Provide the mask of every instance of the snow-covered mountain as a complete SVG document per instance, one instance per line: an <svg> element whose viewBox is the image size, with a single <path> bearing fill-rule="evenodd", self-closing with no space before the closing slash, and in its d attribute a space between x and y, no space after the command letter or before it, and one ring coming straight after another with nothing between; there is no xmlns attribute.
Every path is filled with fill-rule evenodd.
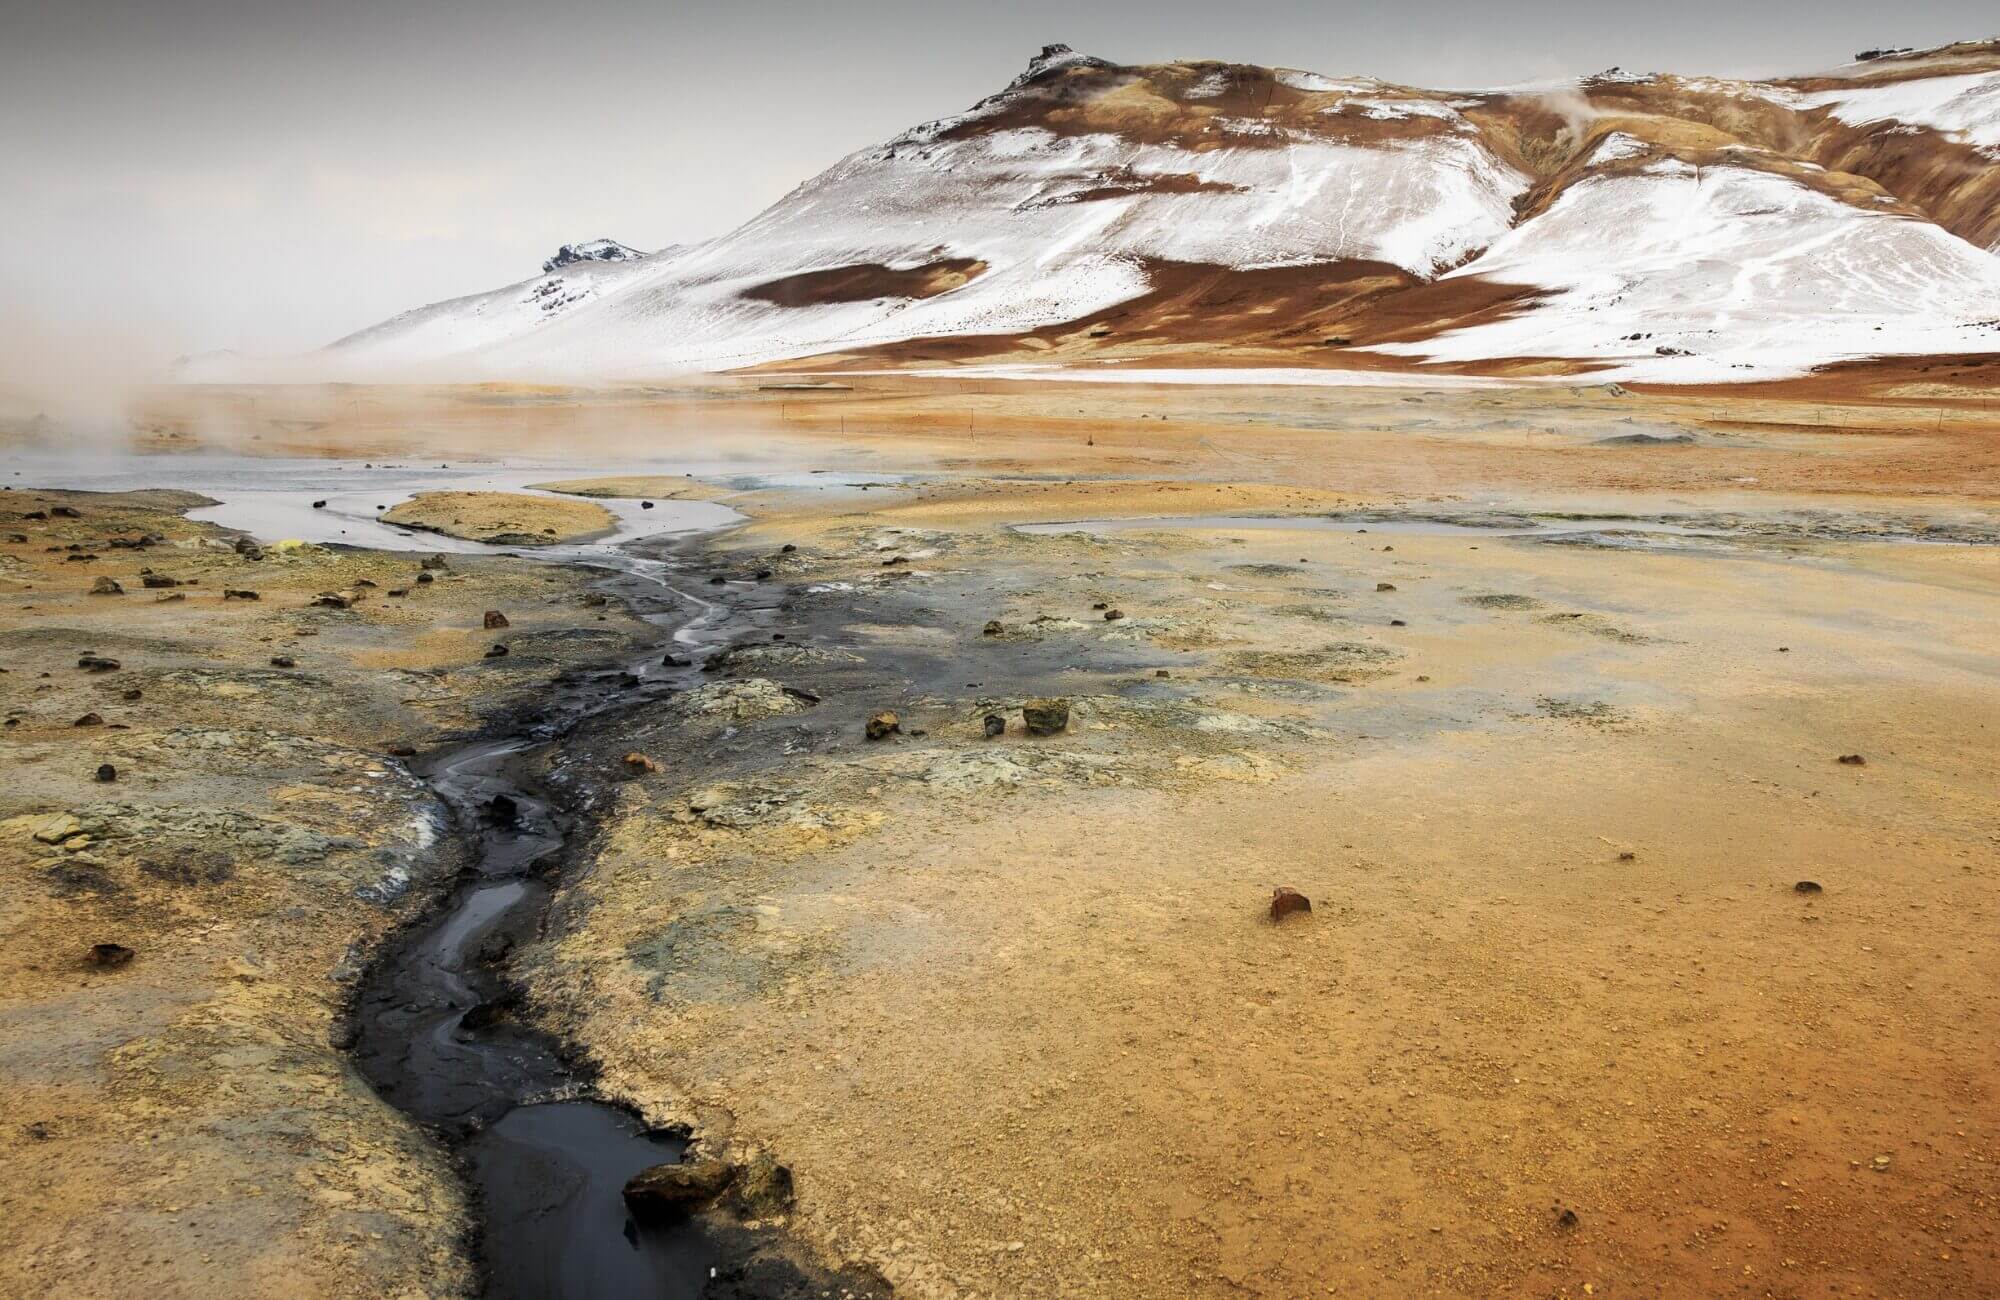
<svg viewBox="0 0 2000 1300"><path fill-rule="evenodd" d="M1446 369L1692 382L1794 374L1837 359L2000 350L2000 42L1881 54L1822 76L1759 83L1620 72L1525 88L1440 93L1356 78L1212 62L1123 67L1051 45L1011 85L958 116L926 124L842 160L727 236L646 255L608 241L565 247L537 276L502 289L414 310L342 340L309 359L316 370L354 376L421 370L439 377L637 376L795 361L855 367L944 363Z"/></svg>

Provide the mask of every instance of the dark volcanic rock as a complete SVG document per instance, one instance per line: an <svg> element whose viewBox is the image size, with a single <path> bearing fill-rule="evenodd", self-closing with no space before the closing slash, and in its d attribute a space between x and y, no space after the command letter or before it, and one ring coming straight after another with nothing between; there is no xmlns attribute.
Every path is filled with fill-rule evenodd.
<svg viewBox="0 0 2000 1300"><path fill-rule="evenodd" d="M1029 735L1046 736L1060 734L1066 730L1069 723L1070 707L1068 699L1056 698L1031 699L1023 704L1023 716Z"/></svg>

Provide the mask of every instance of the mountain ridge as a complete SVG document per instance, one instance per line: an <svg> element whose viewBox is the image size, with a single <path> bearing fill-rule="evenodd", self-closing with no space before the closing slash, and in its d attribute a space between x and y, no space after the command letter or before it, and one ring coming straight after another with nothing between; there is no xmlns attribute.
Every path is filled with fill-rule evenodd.
<svg viewBox="0 0 2000 1300"><path fill-rule="evenodd" d="M728 235L647 255L577 258L514 285L412 310L343 339L296 365L339 373L423 372L474 379L556 374L618 376L769 366L1222 366L1570 375L1665 382L1787 377L1855 358L2000 353L2000 41L1884 53L1831 72L1761 82L1613 71L1530 88L1437 92L1364 78L1204 61L1127 66L1049 45L1001 92L840 160Z"/></svg>

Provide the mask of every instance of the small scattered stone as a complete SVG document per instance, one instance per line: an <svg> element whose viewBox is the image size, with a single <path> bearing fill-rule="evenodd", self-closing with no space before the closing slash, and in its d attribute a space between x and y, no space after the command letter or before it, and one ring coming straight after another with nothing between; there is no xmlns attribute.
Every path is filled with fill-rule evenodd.
<svg viewBox="0 0 2000 1300"><path fill-rule="evenodd" d="M181 585L179 580L166 575L154 574L144 574L142 578L142 586L149 589L164 589L177 587Z"/></svg>
<svg viewBox="0 0 2000 1300"><path fill-rule="evenodd" d="M1114 608L1105 611L1103 615L1104 620L1108 622L1123 620L1126 616L1122 610Z"/></svg>
<svg viewBox="0 0 2000 1300"><path fill-rule="evenodd" d="M1625 862L1635 861L1637 856L1635 852L1631 851L1623 851L1618 854L1618 861Z"/></svg>
<svg viewBox="0 0 2000 1300"><path fill-rule="evenodd" d="M399 744L390 747L387 752L392 756L402 758L414 757L418 752L415 747L407 744Z"/></svg>
<svg viewBox="0 0 2000 1300"><path fill-rule="evenodd" d="M909 562L906 556L896 555L882 561L882 567L890 567L907 565Z"/></svg>
<svg viewBox="0 0 2000 1300"><path fill-rule="evenodd" d="M1157 678L1169 678L1171 675L1170 670L1165 668L1160 668L1155 670L1154 675Z"/></svg>
<svg viewBox="0 0 2000 1300"><path fill-rule="evenodd" d="M1026 701L1023 706L1023 714L1028 734L1036 736L1047 736L1061 734L1069 725L1070 707L1069 700L1062 698L1040 698Z"/></svg>
<svg viewBox="0 0 2000 1300"><path fill-rule="evenodd" d="M432 573L427 571L420 571L415 580L417 584L422 585L430 584L434 582L434 578Z"/></svg>
<svg viewBox="0 0 2000 1300"><path fill-rule="evenodd" d="M78 658L77 667L94 673L114 671L118 670L121 666L119 661L92 653L85 653Z"/></svg>
<svg viewBox="0 0 2000 1300"><path fill-rule="evenodd" d="M502 629L510 627L510 620L499 610L486 610L483 616L483 627L488 630Z"/></svg>
<svg viewBox="0 0 2000 1300"><path fill-rule="evenodd" d="M312 509L324 509L328 503L325 499L312 501Z"/></svg>
<svg viewBox="0 0 2000 1300"><path fill-rule="evenodd" d="M650 510L655 508L654 502L647 500L641 500L641 508L645 510Z"/></svg>
<svg viewBox="0 0 2000 1300"><path fill-rule="evenodd" d="M178 591L164 592L155 597L154 603L166 603L181 602L186 600L186 594Z"/></svg>
<svg viewBox="0 0 2000 1300"><path fill-rule="evenodd" d="M273 656L270 660L271 666L284 669L290 669L296 667L296 662L292 656Z"/></svg>
<svg viewBox="0 0 2000 1300"><path fill-rule="evenodd" d="M660 769L658 763L642 752L638 751L630 751L624 755L622 762L629 771L636 775L657 773Z"/></svg>
<svg viewBox="0 0 2000 1300"><path fill-rule="evenodd" d="M982 630L984 636L1000 636L1003 632L1003 625L998 619L986 621Z"/></svg>
<svg viewBox="0 0 2000 1300"><path fill-rule="evenodd" d="M786 543L781 546L780 553L785 554L795 553L798 549L796 544Z"/></svg>
<svg viewBox="0 0 2000 1300"><path fill-rule="evenodd" d="M1296 912L1304 912L1308 913L1312 910L1310 901L1305 895L1291 888L1280 887L1274 890L1269 909L1271 920L1275 923L1280 921L1286 916Z"/></svg>
<svg viewBox="0 0 2000 1300"><path fill-rule="evenodd" d="M122 699L128 702L134 702L143 698L143 691L138 688L129 688L123 692Z"/></svg>
<svg viewBox="0 0 2000 1300"><path fill-rule="evenodd" d="M420 569L427 571L436 571L447 570L449 566L444 556L439 554L432 554L424 556L420 563Z"/></svg>
<svg viewBox="0 0 2000 1300"><path fill-rule="evenodd" d="M96 595L114 595L123 594L124 590L118 582L107 576L99 576L94 581L89 594Z"/></svg>
<svg viewBox="0 0 2000 1300"><path fill-rule="evenodd" d="M71 506L56 506L51 508L49 512L51 516L63 518L81 518L81 512Z"/></svg>
<svg viewBox="0 0 2000 1300"><path fill-rule="evenodd" d="M885 710L877 712L869 717L865 725L865 737L871 741L880 741L901 730L897 713Z"/></svg>
<svg viewBox="0 0 2000 1300"><path fill-rule="evenodd" d="M1394 584L1386 582L1377 582L1375 590L1378 592L1392 592L1397 590Z"/></svg>
<svg viewBox="0 0 2000 1300"><path fill-rule="evenodd" d="M224 600L256 601L260 600L260 595L256 591L244 589L224 589L223 596Z"/></svg>
<svg viewBox="0 0 2000 1300"><path fill-rule="evenodd" d="M103 725L104 719L97 712L89 712L76 719L72 725L76 727L93 727Z"/></svg>
<svg viewBox="0 0 2000 1300"><path fill-rule="evenodd" d="M354 602L353 594L345 591L320 592L309 602L312 606L339 609L349 609Z"/></svg>
<svg viewBox="0 0 2000 1300"><path fill-rule="evenodd" d="M1891 1166L1892 1160L1888 1154L1878 1154L1870 1161L1870 1166L1876 1173L1886 1172Z"/></svg>
<svg viewBox="0 0 2000 1300"><path fill-rule="evenodd" d="M984 735L989 739L997 738L1003 735L1005 730L1005 721L1003 715L996 713L985 714L983 721Z"/></svg>
<svg viewBox="0 0 2000 1300"><path fill-rule="evenodd" d="M509 652L507 645L495 643L486 651L484 657L488 659L495 659L506 656Z"/></svg>
<svg viewBox="0 0 2000 1300"><path fill-rule="evenodd" d="M1843 765L1854 766L1865 766L1866 760L1860 753L1839 755L1837 762Z"/></svg>
<svg viewBox="0 0 2000 1300"><path fill-rule="evenodd" d="M107 942L93 945L86 954L84 959L87 964L103 968L117 968L129 964L136 955L134 950L122 944Z"/></svg>
<svg viewBox="0 0 2000 1300"><path fill-rule="evenodd" d="M1559 1228L1570 1229L1577 1227L1580 1221L1576 1211L1559 1203L1553 1206L1556 1223Z"/></svg>
<svg viewBox="0 0 2000 1300"><path fill-rule="evenodd" d="M708 585L715 586L720 586L725 585L727 581L726 577L719 576L713 576L708 579Z"/></svg>
<svg viewBox="0 0 2000 1300"><path fill-rule="evenodd" d="M1796 882L1793 888L1796 893L1803 895L1816 895L1823 892L1823 886L1818 882L1809 879Z"/></svg>
<svg viewBox="0 0 2000 1300"><path fill-rule="evenodd" d="M1389 625L1389 626L1396 627L1402 627L1407 625L1405 620L1399 619L1391 619Z"/></svg>
<svg viewBox="0 0 2000 1300"><path fill-rule="evenodd" d="M111 783L117 780L117 769L111 763L103 763L97 768L95 774L95 780L100 783Z"/></svg>

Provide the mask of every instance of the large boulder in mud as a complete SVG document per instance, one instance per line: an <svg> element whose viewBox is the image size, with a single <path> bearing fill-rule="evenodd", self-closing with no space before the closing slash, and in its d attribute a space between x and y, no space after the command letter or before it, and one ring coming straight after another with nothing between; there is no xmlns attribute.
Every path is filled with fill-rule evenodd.
<svg viewBox="0 0 2000 1300"><path fill-rule="evenodd" d="M656 1165L633 1176L623 1187L624 1199L635 1215L651 1218L670 1218L684 1216L711 1203L729 1187L737 1171L728 1161L716 1157L685 1162Z"/></svg>

